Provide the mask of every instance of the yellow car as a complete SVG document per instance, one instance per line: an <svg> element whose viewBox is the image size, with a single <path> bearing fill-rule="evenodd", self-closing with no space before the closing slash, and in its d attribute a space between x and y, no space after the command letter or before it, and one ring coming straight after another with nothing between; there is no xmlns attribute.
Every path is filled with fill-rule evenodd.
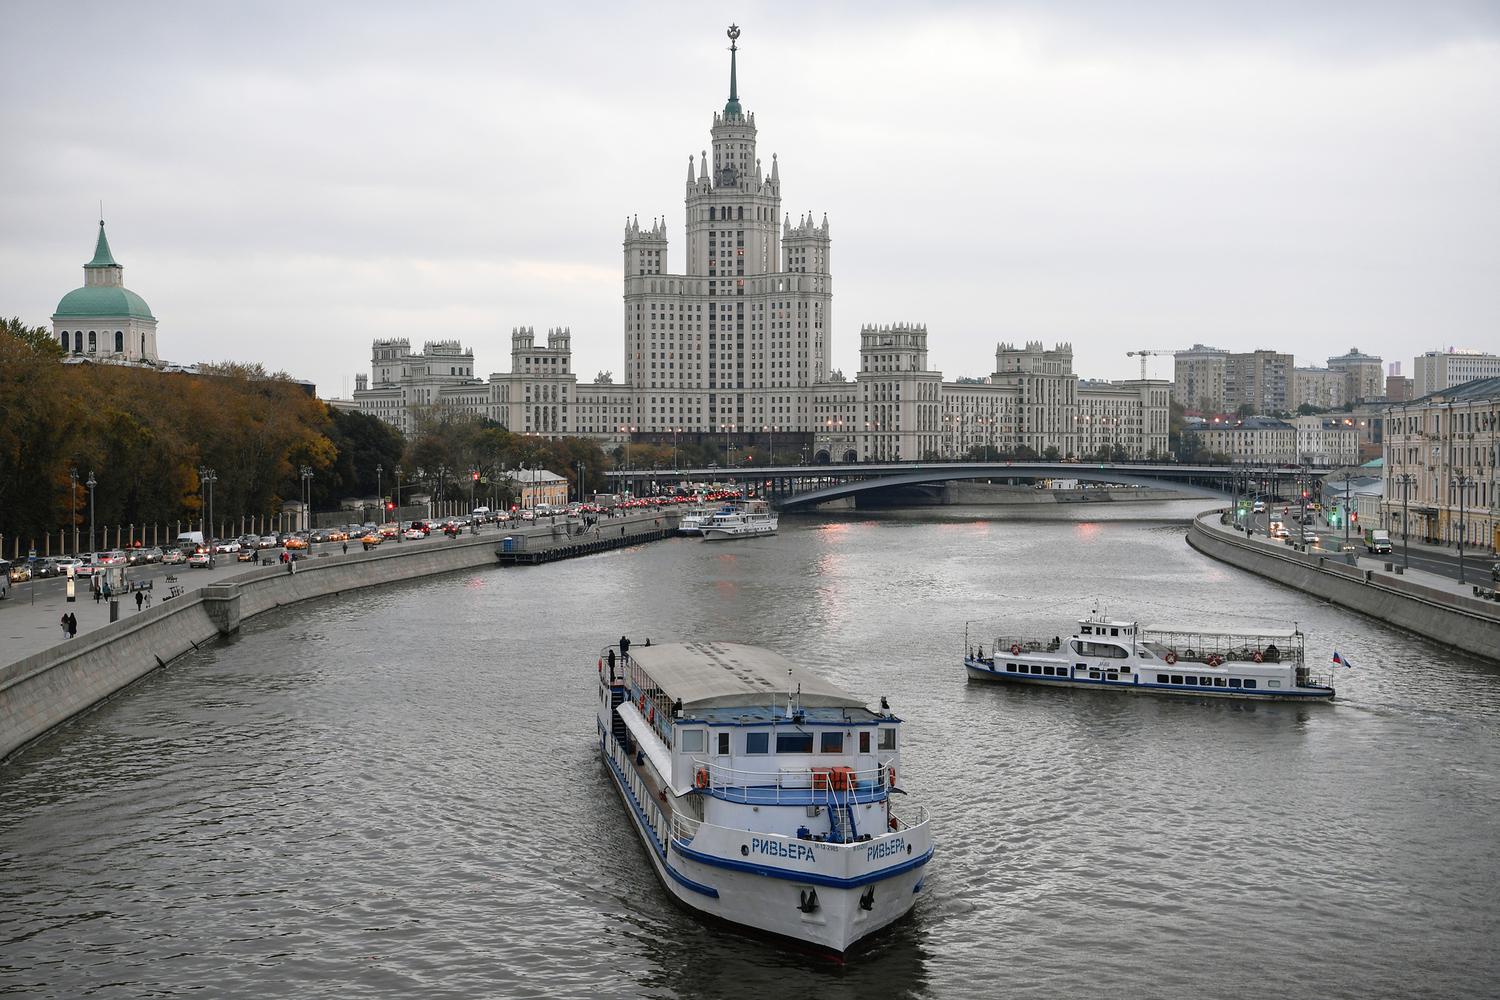
<svg viewBox="0 0 1500 1000"><path fill-rule="evenodd" d="M290 536L285 542L284 547L288 550L308 549L309 544L306 538L295 536Z"/></svg>
<svg viewBox="0 0 1500 1000"><path fill-rule="evenodd" d="M363 536L360 540L365 550L371 549L381 544L384 539L381 533L377 531L375 532L370 532Z"/></svg>

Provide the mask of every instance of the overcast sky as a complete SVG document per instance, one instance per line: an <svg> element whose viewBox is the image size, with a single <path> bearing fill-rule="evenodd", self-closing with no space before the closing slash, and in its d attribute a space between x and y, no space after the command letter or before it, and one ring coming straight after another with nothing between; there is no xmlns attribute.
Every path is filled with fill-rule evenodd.
<svg viewBox="0 0 1500 1000"><path fill-rule="evenodd" d="M682 267L684 178L728 92L727 22L741 24L740 97L757 118L761 158L779 153L785 211L829 216L833 240L835 364L853 374L861 323L926 322L933 366L951 377L990 373L996 340L1071 340L1080 375L1123 378L1138 371L1129 348L1274 347L1317 365L1353 345L1410 369L1414 353L1454 345L1500 350L1500 5L1494 2L853 4L415 4L9 3L0 66L0 313L43 325L92 254L99 200L128 285L152 306L165 359L255 361L317 382L321 395L347 395L375 337L457 338L474 349L479 373L507 370L510 328L571 325L578 373L622 369L621 238L626 215L669 220L672 269Z"/></svg>

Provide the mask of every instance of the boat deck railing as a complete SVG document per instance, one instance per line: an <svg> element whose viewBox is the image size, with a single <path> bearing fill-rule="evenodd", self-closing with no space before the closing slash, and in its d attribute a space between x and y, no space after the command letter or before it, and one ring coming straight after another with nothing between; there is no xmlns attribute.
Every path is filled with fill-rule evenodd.
<svg viewBox="0 0 1500 1000"><path fill-rule="evenodd" d="M1153 653L1163 658L1170 652L1176 659L1209 663L1212 657L1220 663L1236 662L1261 662L1302 666L1304 661L1304 638L1300 633L1278 634L1180 632L1141 629L1138 637Z"/></svg>
<svg viewBox="0 0 1500 1000"><path fill-rule="evenodd" d="M832 768L780 768L774 772L736 769L701 758L693 758L694 786L728 800L768 804L805 804L824 793L836 799L846 795L857 801L866 801L892 788L894 758L888 758L873 769L849 770L838 776L832 773Z"/></svg>
<svg viewBox="0 0 1500 1000"><path fill-rule="evenodd" d="M671 838L685 846L690 846L699 833L704 830L722 831L738 835L753 833L757 838L795 843L799 838L793 836L726 827L705 822L678 812L673 816L671 824ZM928 810L918 805L911 805L904 808L900 814L891 810L888 830L881 835L906 832L926 825L929 820ZM847 843L839 843L832 841L819 841L831 847L848 848L861 848L867 846L868 840L854 840Z"/></svg>
<svg viewBox="0 0 1500 1000"><path fill-rule="evenodd" d="M1028 653L1059 653L1066 639L1060 636L1044 638L1021 636L997 636L993 642L993 655L1018 655Z"/></svg>

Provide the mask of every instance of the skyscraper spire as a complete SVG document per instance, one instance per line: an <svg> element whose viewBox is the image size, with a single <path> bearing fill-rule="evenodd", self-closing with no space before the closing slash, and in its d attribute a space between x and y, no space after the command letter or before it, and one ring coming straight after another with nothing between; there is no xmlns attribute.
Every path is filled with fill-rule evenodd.
<svg viewBox="0 0 1500 1000"><path fill-rule="evenodd" d="M724 115L740 116L742 111L737 94L737 39L741 33L737 25L731 24L726 33L731 41L731 74L729 99L725 106Z"/></svg>

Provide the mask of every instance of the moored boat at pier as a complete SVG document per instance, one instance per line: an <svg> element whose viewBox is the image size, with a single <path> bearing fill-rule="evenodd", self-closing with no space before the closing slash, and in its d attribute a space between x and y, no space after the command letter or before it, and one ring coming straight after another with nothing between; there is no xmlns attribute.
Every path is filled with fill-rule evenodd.
<svg viewBox="0 0 1500 1000"><path fill-rule="evenodd" d="M738 538L758 537L775 534L778 529L778 514L770 510L768 502L761 500L745 500L731 507L717 512L700 523L700 532L705 541L719 541Z"/></svg>
<svg viewBox="0 0 1500 1000"><path fill-rule="evenodd" d="M1300 631L1233 633L1146 630L1136 622L1110 619L1096 614L1080 621L1074 634L1046 639L1002 635L994 638L987 656L983 644L965 650L965 668L970 678L1045 686L1079 688L1149 694L1271 700L1331 700L1336 695L1330 677L1314 677L1304 661L1304 637Z"/></svg>
<svg viewBox="0 0 1500 1000"><path fill-rule="evenodd" d="M899 770L901 720L884 707L872 712L861 700L765 649L732 643L702 642L630 647L627 655L608 650L599 665L598 742L607 768L661 884L681 903L703 914L838 953L909 912L920 892L933 848L925 809L892 802Z"/></svg>

